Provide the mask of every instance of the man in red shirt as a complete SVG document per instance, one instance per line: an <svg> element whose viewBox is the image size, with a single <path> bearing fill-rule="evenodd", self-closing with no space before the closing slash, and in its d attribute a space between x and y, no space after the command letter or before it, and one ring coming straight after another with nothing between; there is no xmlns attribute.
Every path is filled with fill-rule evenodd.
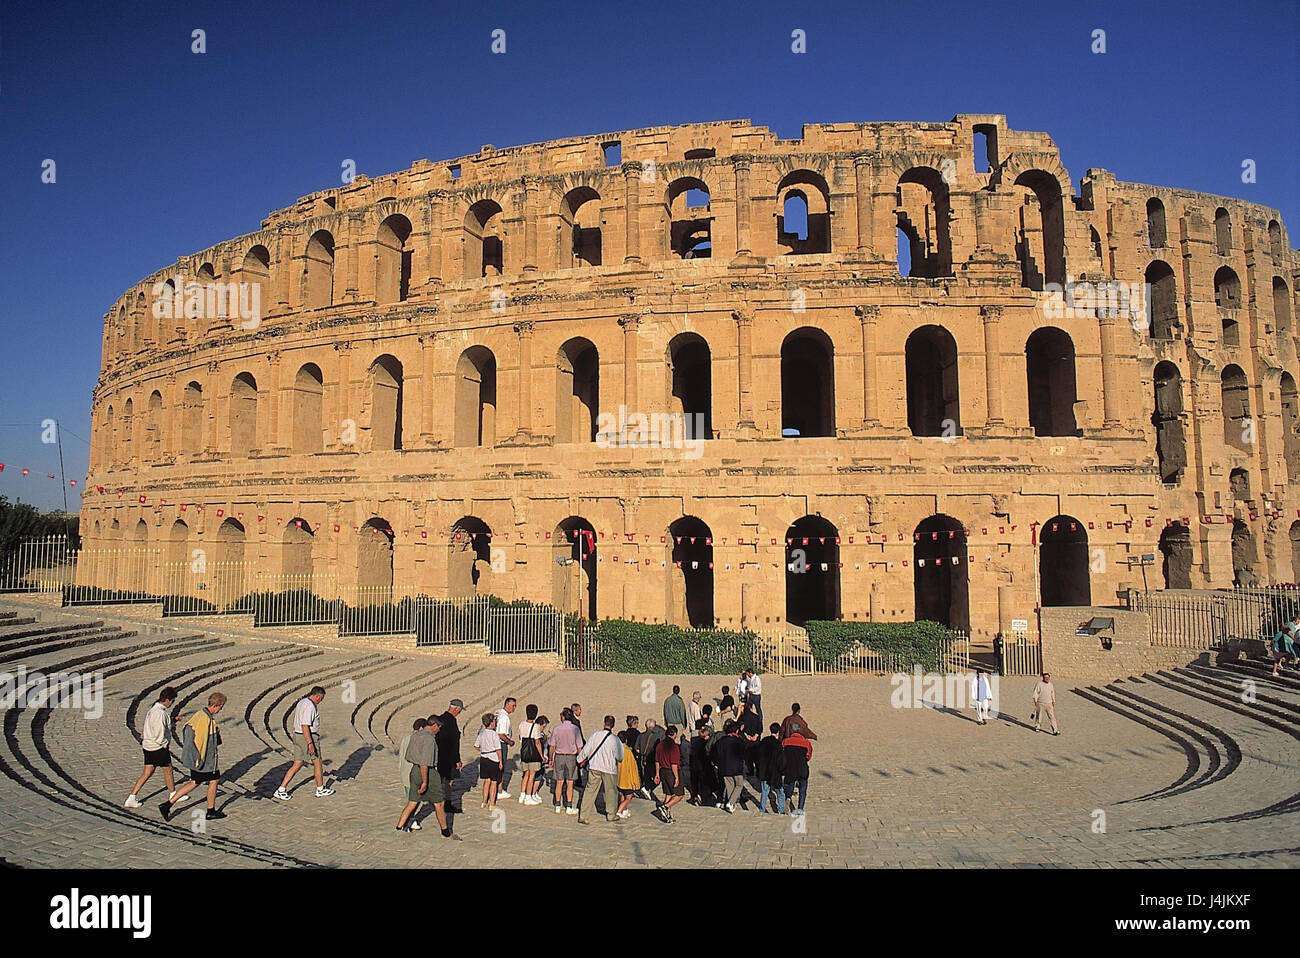
<svg viewBox="0 0 1300 958"><path fill-rule="evenodd" d="M675 823L670 810L675 805L683 800L685 792L681 772L681 759L680 748L676 740L678 732L676 725L670 725L666 730L666 738L655 747L655 759L656 773L653 781L663 786L666 801L656 807L654 816L664 823Z"/></svg>

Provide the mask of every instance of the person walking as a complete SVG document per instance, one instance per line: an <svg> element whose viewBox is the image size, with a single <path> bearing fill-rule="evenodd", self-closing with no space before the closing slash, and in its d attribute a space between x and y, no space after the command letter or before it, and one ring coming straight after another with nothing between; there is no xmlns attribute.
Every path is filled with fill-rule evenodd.
<svg viewBox="0 0 1300 958"><path fill-rule="evenodd" d="M688 734L699 728L698 723L703 716L701 699L703 694L698 690L693 692L691 700L688 704L688 724L686 727Z"/></svg>
<svg viewBox="0 0 1300 958"><path fill-rule="evenodd" d="M762 734L762 726L753 702L749 699L742 708L741 718L737 722L737 730L744 745L744 756L746 774L757 775L757 747Z"/></svg>
<svg viewBox="0 0 1300 958"><path fill-rule="evenodd" d="M589 770L588 786L581 796L580 803L587 803L594 814L597 799L603 791L606 821L618 823L618 765L624 757L624 745L615 732L616 718L612 715L605 715L602 732L594 734L585 744L577 758L579 766L587 766ZM582 814L580 804L578 824L589 824L589 819Z"/></svg>
<svg viewBox="0 0 1300 958"><path fill-rule="evenodd" d="M289 801L292 797L286 788L294 775L307 763L312 763L316 787L315 797L320 798L335 794L333 789L325 787L323 779L323 762L319 734L320 730L319 705L326 695L322 686L315 686L297 704L293 721L294 733L297 749L294 761L286 772L279 787L273 795L274 800Z"/></svg>
<svg viewBox="0 0 1300 958"><path fill-rule="evenodd" d="M525 709L526 719L519 725L520 747L518 763L522 771L518 802L525 805L536 805L541 803L541 799L537 797L544 760L542 727L537 720L538 706L530 703Z"/></svg>
<svg viewBox="0 0 1300 958"><path fill-rule="evenodd" d="M816 741L817 737L808 724L801 712L801 707L799 703L792 703L791 712L781 723L781 736L783 740L789 737L792 726L796 723L800 725L802 736L810 741Z"/></svg>
<svg viewBox="0 0 1300 958"><path fill-rule="evenodd" d="M712 806L715 802L715 789L710 750L712 727L702 718L697 725L697 733L690 750L691 803L700 806Z"/></svg>
<svg viewBox="0 0 1300 958"><path fill-rule="evenodd" d="M665 727L673 725L679 728L684 728L687 720L687 712L685 704L680 695L680 687L674 684L672 694L664 702L663 710Z"/></svg>
<svg viewBox="0 0 1300 958"><path fill-rule="evenodd" d="M574 789L578 774L577 757L583 745L581 734L570 709L564 708L561 712L561 720L550 737L547 744L550 763L552 767L555 784L555 810L557 814L578 815L578 810L574 803Z"/></svg>
<svg viewBox="0 0 1300 958"><path fill-rule="evenodd" d="M1049 720L1052 735L1059 735L1055 713L1055 689L1051 682L1049 673L1043 673L1040 680L1034 687L1033 693L1035 732L1040 731L1042 713L1045 711Z"/></svg>
<svg viewBox="0 0 1300 958"><path fill-rule="evenodd" d="M618 818L623 819L630 817L630 804L635 794L641 790L641 781L638 765L638 758L629 742L634 741L636 736L634 727L629 727L619 734L624 746L624 753L618 764L618 786L619 800L616 814Z"/></svg>
<svg viewBox="0 0 1300 958"><path fill-rule="evenodd" d="M495 810L502 773L503 764L502 759L503 752L500 737L496 730L497 714L489 712L482 715L483 728L479 732L474 743L479 753L479 777L483 785L483 795L481 807Z"/></svg>
<svg viewBox="0 0 1300 958"><path fill-rule="evenodd" d="M508 755L508 747L514 745L516 741L512 737L512 726L511 717L517 708L517 701L513 696L505 699L503 707L497 710L496 715L497 719L495 729L501 741L501 755L502 777L498 797L502 799L507 799L512 797L506 788L509 779L505 772L505 766Z"/></svg>
<svg viewBox="0 0 1300 958"><path fill-rule="evenodd" d="M445 795L441 779L437 772L437 732L440 726L440 717L435 716L428 719L419 718L414 721L412 734L406 739L399 753L399 769L407 769L404 776L407 802L400 816L395 830L406 833L423 829L415 815L420 802L431 803L442 837L460 842L460 836L453 834L448 822L444 801Z"/></svg>
<svg viewBox="0 0 1300 958"><path fill-rule="evenodd" d="M978 725L987 725L991 698L991 693L988 678L983 669L977 669L976 673L971 682L971 690L972 706L976 709Z"/></svg>
<svg viewBox="0 0 1300 958"><path fill-rule="evenodd" d="M655 750L664 737L664 729L658 726L653 716L645 719L645 729L638 737L636 749L639 757L642 782L642 792L643 796L659 804L659 800L655 797L654 792L657 782L655 775Z"/></svg>
<svg viewBox="0 0 1300 958"><path fill-rule="evenodd" d="M142 730L141 742L145 767L123 806L127 808L139 808L143 805L138 799L139 792L157 768L162 770L170 801L176 794L170 744L175 737L174 724L170 711L179 692L169 685L162 690L156 702L146 714ZM187 794L181 801L189 800Z"/></svg>
<svg viewBox="0 0 1300 958"><path fill-rule="evenodd" d="M438 762L437 770L442 783L447 811L457 815L463 811L455 802L453 791L453 785L460 776L463 765L460 758L460 748L461 734L457 718L464 708L464 702L458 698L452 698L448 709L438 717L439 723L436 738L437 742Z"/></svg>
<svg viewBox="0 0 1300 958"><path fill-rule="evenodd" d="M758 752L758 776L761 784L760 801L761 814L768 814L768 799L770 794L775 796L776 810L778 814L785 814L784 772L783 751L779 736L780 724L772 723L769 729L771 734L760 742Z"/></svg>
<svg viewBox="0 0 1300 958"><path fill-rule="evenodd" d="M665 731L665 737L656 746L654 751L655 781L663 786L665 798L663 802L658 804L653 815L666 824L676 823L670 809L683 800L685 793L681 772L681 760L680 749L676 740L678 732L677 727L670 725Z"/></svg>
<svg viewBox="0 0 1300 958"><path fill-rule="evenodd" d="M787 807L792 813L796 810L793 805L793 796L796 786L799 791L799 799L798 812L802 813L806 802L806 794L810 775L809 762L812 756L813 748L800 722L796 721L791 723L788 736L782 739L782 754L784 765L784 794Z"/></svg>
<svg viewBox="0 0 1300 958"><path fill-rule="evenodd" d="M748 700L753 706L758 718L761 729L763 716L762 707L762 686L761 677L752 670L748 670Z"/></svg>
<svg viewBox="0 0 1300 958"><path fill-rule="evenodd" d="M579 735L579 746L584 745L586 740L582 730L580 719L582 712L582 706L578 703L573 703L570 708L572 715L572 722L577 727ZM578 765L575 787L578 789L585 789L587 782L587 776L583 767Z"/></svg>
<svg viewBox="0 0 1300 958"><path fill-rule="evenodd" d="M716 713L716 722L725 724L726 721L736 718L738 713L736 707L735 700L730 693L730 687L724 685L721 690L722 694L718 702L718 707Z"/></svg>
<svg viewBox="0 0 1300 958"><path fill-rule="evenodd" d="M741 735L741 726L734 720L728 720L724 726L724 735L715 747L715 756L723 783L723 808L729 814L734 812L735 805L740 802L745 783L745 743Z"/></svg>
<svg viewBox="0 0 1300 958"><path fill-rule="evenodd" d="M216 808L217 785L220 778L219 759L220 732L215 718L228 702L226 695L220 692L211 692L207 706L195 714L184 727L182 761L190 771L190 780L159 806L164 821L169 821L174 806L198 786L202 784L207 786L206 820L224 819L227 815Z"/></svg>

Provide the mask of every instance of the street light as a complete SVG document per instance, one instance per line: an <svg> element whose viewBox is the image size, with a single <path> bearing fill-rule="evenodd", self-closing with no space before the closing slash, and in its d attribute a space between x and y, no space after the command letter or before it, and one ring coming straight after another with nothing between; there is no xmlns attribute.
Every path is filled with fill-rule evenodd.
<svg viewBox="0 0 1300 958"><path fill-rule="evenodd" d="M1141 567L1144 586L1144 592L1149 591L1147 580L1146 569L1148 565L1154 564L1155 558L1155 554L1143 554L1139 556L1130 556L1125 559L1125 563L1131 568L1135 565Z"/></svg>

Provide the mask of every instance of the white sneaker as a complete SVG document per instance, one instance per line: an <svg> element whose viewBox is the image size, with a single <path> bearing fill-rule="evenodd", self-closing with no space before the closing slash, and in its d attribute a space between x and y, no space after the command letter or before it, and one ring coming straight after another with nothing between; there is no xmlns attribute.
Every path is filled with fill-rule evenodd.
<svg viewBox="0 0 1300 958"><path fill-rule="evenodd" d="M174 806L178 806L189 800L191 796L189 792L176 798L176 793L174 792L168 797Z"/></svg>
<svg viewBox="0 0 1300 958"><path fill-rule="evenodd" d="M129 808L140 808L142 805L135 794L131 794L124 803L124 807Z"/></svg>
<svg viewBox="0 0 1300 958"><path fill-rule="evenodd" d="M569 815L578 815L578 809L575 807L567 807L564 812Z"/></svg>
<svg viewBox="0 0 1300 958"><path fill-rule="evenodd" d="M527 795L521 793L517 800L519 804L529 804Z"/></svg>
<svg viewBox="0 0 1300 958"><path fill-rule="evenodd" d="M420 822L413 820L408 824L408 828L413 831L422 830L422 826L418 823Z"/></svg>
<svg viewBox="0 0 1300 958"><path fill-rule="evenodd" d="M564 814L564 807L559 805L555 805L554 808L556 814Z"/></svg>
<svg viewBox="0 0 1300 958"><path fill-rule="evenodd" d="M502 790L498 792L498 799L509 799L512 795L506 791Z"/></svg>
<svg viewBox="0 0 1300 958"><path fill-rule="evenodd" d="M625 819L630 818L630 810L631 809L616 813L618 818Z"/></svg>
<svg viewBox="0 0 1300 958"><path fill-rule="evenodd" d="M272 798L283 801L290 801L292 796L287 791L285 788L281 787L274 792Z"/></svg>
<svg viewBox="0 0 1300 958"><path fill-rule="evenodd" d="M316 797L327 797L334 794L334 789L322 786L317 788L315 792Z"/></svg>

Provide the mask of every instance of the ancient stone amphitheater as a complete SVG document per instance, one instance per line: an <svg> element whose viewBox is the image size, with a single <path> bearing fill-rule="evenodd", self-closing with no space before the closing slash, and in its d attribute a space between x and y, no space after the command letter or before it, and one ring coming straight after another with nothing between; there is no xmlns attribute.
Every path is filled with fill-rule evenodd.
<svg viewBox="0 0 1300 958"><path fill-rule="evenodd" d="M837 616L850 620L938 619L985 639L1043 606L1105 603L1139 574L1127 559L1153 553L1152 584L1186 588L1300 579L1295 294L1300 265L1276 210L1237 199L1125 182L1092 168L1074 183L1048 134L1010 130L1001 115L958 115L951 123L815 124L791 141L742 120L646 129L481 152L315 193L271 214L258 230L185 257L130 287L107 313L82 535L91 553L142 547L155 557L139 568L113 564L93 573L97 585L171 592L195 560L239 565L247 577L445 596L481 593L545 601L595 617L755 626Z"/></svg>

